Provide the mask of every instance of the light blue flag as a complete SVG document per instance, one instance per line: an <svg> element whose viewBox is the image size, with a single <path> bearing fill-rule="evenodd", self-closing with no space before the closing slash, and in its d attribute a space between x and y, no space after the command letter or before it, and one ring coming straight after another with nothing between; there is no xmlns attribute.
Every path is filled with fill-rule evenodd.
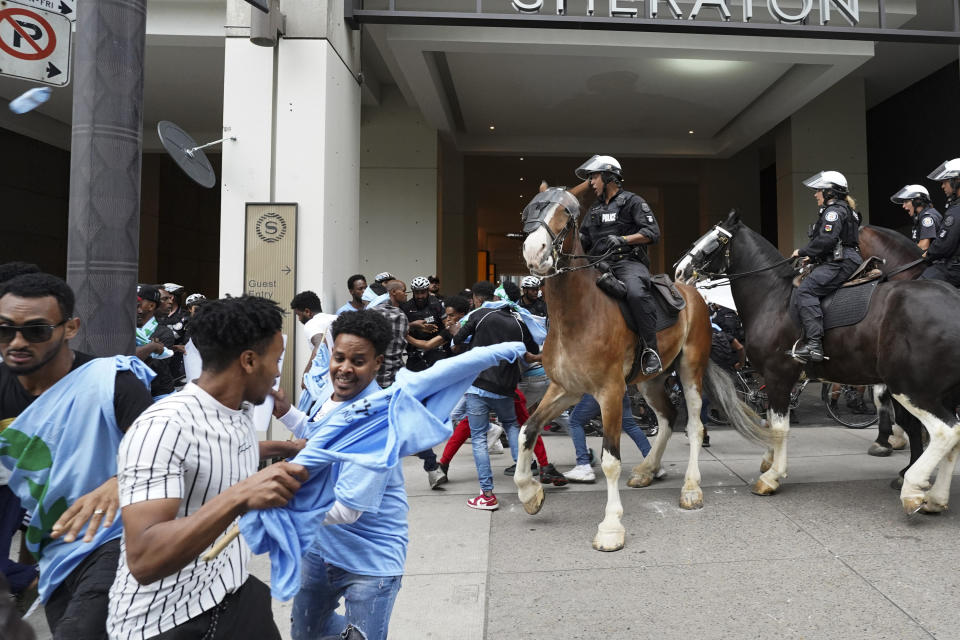
<svg viewBox="0 0 960 640"><path fill-rule="evenodd" d="M329 381L329 370L330 352L329 347L324 340L317 348L316 353L309 370L303 377L303 381L306 388L302 391L297 407L301 411L311 416L319 409L325 399L321 390Z"/></svg>
<svg viewBox="0 0 960 640"><path fill-rule="evenodd" d="M489 308L498 309L507 307L516 312L529 330L534 341L541 345L544 343L547 333L547 318L535 315L528 310L513 302L501 300L483 302L482 308ZM468 319L476 310L475 309L461 319L460 324L461 326L465 325Z"/></svg>
<svg viewBox="0 0 960 640"><path fill-rule="evenodd" d="M521 342L512 342L476 348L456 357L441 360L425 371L414 372L404 369L399 372L393 385L386 389L376 390L375 382L350 403L311 425L307 446L291 461L306 466L311 476L286 507L249 512L240 519L240 531L255 554L271 553L271 592L279 600L290 600L300 588L300 566L302 555L312 546L326 513L335 502L336 462L350 462L375 470L386 470L398 464L401 458L432 447L448 438L453 431L448 419L450 413L479 373L503 360L515 361L527 351Z"/></svg>
<svg viewBox="0 0 960 640"><path fill-rule="evenodd" d="M385 293L375 297L366 307L368 309L374 308L380 306L389 302L389 293Z"/></svg>
<svg viewBox="0 0 960 640"><path fill-rule="evenodd" d="M369 287L367 287L362 295L362 300L369 302L375 299L378 295Z"/></svg>
<svg viewBox="0 0 960 640"><path fill-rule="evenodd" d="M155 373L137 358L128 355L94 359L71 372L42 394L0 434L0 462L11 471L9 486L32 516L25 538L28 549L39 559L39 597L43 603L87 555L106 542L122 536L121 520L118 516L111 527L99 529L92 542L86 543L80 539L70 543L49 538L52 526L70 505L117 473L116 455L123 433L118 429L114 408L115 379L119 371L131 371L148 389Z"/></svg>

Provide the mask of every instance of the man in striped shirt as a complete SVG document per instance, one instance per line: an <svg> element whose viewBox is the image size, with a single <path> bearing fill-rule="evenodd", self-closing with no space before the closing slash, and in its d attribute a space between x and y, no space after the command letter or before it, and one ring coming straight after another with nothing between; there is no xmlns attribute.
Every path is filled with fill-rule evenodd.
<svg viewBox="0 0 960 640"><path fill-rule="evenodd" d="M247 572L249 549L241 537L234 540L212 562L205 562L199 558L244 511L285 505L307 477L304 467L283 461L256 472L259 459L295 455L304 442L258 442L251 416L252 405L263 403L279 372L278 363L283 350L281 331L282 311L273 301L246 296L208 302L198 310L191 323L191 337L203 359L202 375L179 392L156 403L133 424L121 444L118 459L118 477L124 532L119 568L110 593L109 636L116 639L281 638L272 617L269 588Z"/></svg>

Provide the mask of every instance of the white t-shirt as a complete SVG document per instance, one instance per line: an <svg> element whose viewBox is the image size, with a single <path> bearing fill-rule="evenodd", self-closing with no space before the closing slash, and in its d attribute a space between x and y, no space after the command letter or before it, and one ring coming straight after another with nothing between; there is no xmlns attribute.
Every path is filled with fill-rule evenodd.
<svg viewBox="0 0 960 640"><path fill-rule="evenodd" d="M329 334L329 328L332 323L338 316L324 313L320 313L313 316L308 322L304 324L303 330L307 341L312 351L314 345L312 341L314 336L318 334L326 334L325 338L330 346L332 347L333 342Z"/></svg>
<svg viewBox="0 0 960 640"><path fill-rule="evenodd" d="M227 408L191 381L183 390L157 402L135 421L122 440L118 454L118 475L120 507L153 499L176 498L182 500L176 517L185 517L228 488L256 472L259 460L259 448L249 405L240 410ZM147 585L139 584L127 567L125 539L122 543L119 567L111 589L107 627L111 639L145 639L158 635L195 617L217 605L229 593L236 591L247 580L250 549L241 537L236 537L218 557L208 563L198 558L174 574Z"/></svg>

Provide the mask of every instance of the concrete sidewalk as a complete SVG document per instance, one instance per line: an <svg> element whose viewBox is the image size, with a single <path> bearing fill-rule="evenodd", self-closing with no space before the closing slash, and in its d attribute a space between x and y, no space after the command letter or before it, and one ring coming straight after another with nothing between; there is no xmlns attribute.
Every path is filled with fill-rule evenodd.
<svg viewBox="0 0 960 640"><path fill-rule="evenodd" d="M473 640L511 638L697 639L744 638L865 639L960 638L955 617L960 581L952 560L959 550L956 515L906 517L889 482L909 459L906 451L882 459L865 455L877 427L860 431L830 426L809 409L790 437L790 474L778 495L764 498L752 495L748 487L759 474L761 451L728 428L711 427L712 447L701 452L701 468L705 508L690 513L677 507L688 451L684 434L673 434L664 459L668 477L643 490L625 487L630 468L642 460L633 442L623 442L624 474L621 479L626 547L618 553L596 553L590 545L605 504L605 484L598 467L598 483L547 489L544 509L536 516L526 515L503 468L512 463L509 453L491 457L500 509L492 513L469 509L465 501L479 492L469 442L453 462L445 490L430 491L418 458L404 460L410 507L410 544L404 580L392 617L391 638ZM567 434L544 437L551 459L562 472L574 464L573 446ZM274 602L275 616L285 637L289 637L289 603ZM253 571L265 580L270 575L266 557L254 558ZM48 636L40 612L32 617L43 638ZM600 438L588 438L589 445L599 452Z"/></svg>

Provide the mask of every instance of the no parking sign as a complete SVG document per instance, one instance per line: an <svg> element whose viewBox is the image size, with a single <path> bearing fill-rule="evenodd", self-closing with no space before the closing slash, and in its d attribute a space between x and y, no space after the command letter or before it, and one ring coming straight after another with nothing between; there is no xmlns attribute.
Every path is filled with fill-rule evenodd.
<svg viewBox="0 0 960 640"><path fill-rule="evenodd" d="M59 13L47 11L9 0L0 0L0 74L57 86L64 86L69 83L70 67L71 39L72 33L70 20Z"/></svg>

